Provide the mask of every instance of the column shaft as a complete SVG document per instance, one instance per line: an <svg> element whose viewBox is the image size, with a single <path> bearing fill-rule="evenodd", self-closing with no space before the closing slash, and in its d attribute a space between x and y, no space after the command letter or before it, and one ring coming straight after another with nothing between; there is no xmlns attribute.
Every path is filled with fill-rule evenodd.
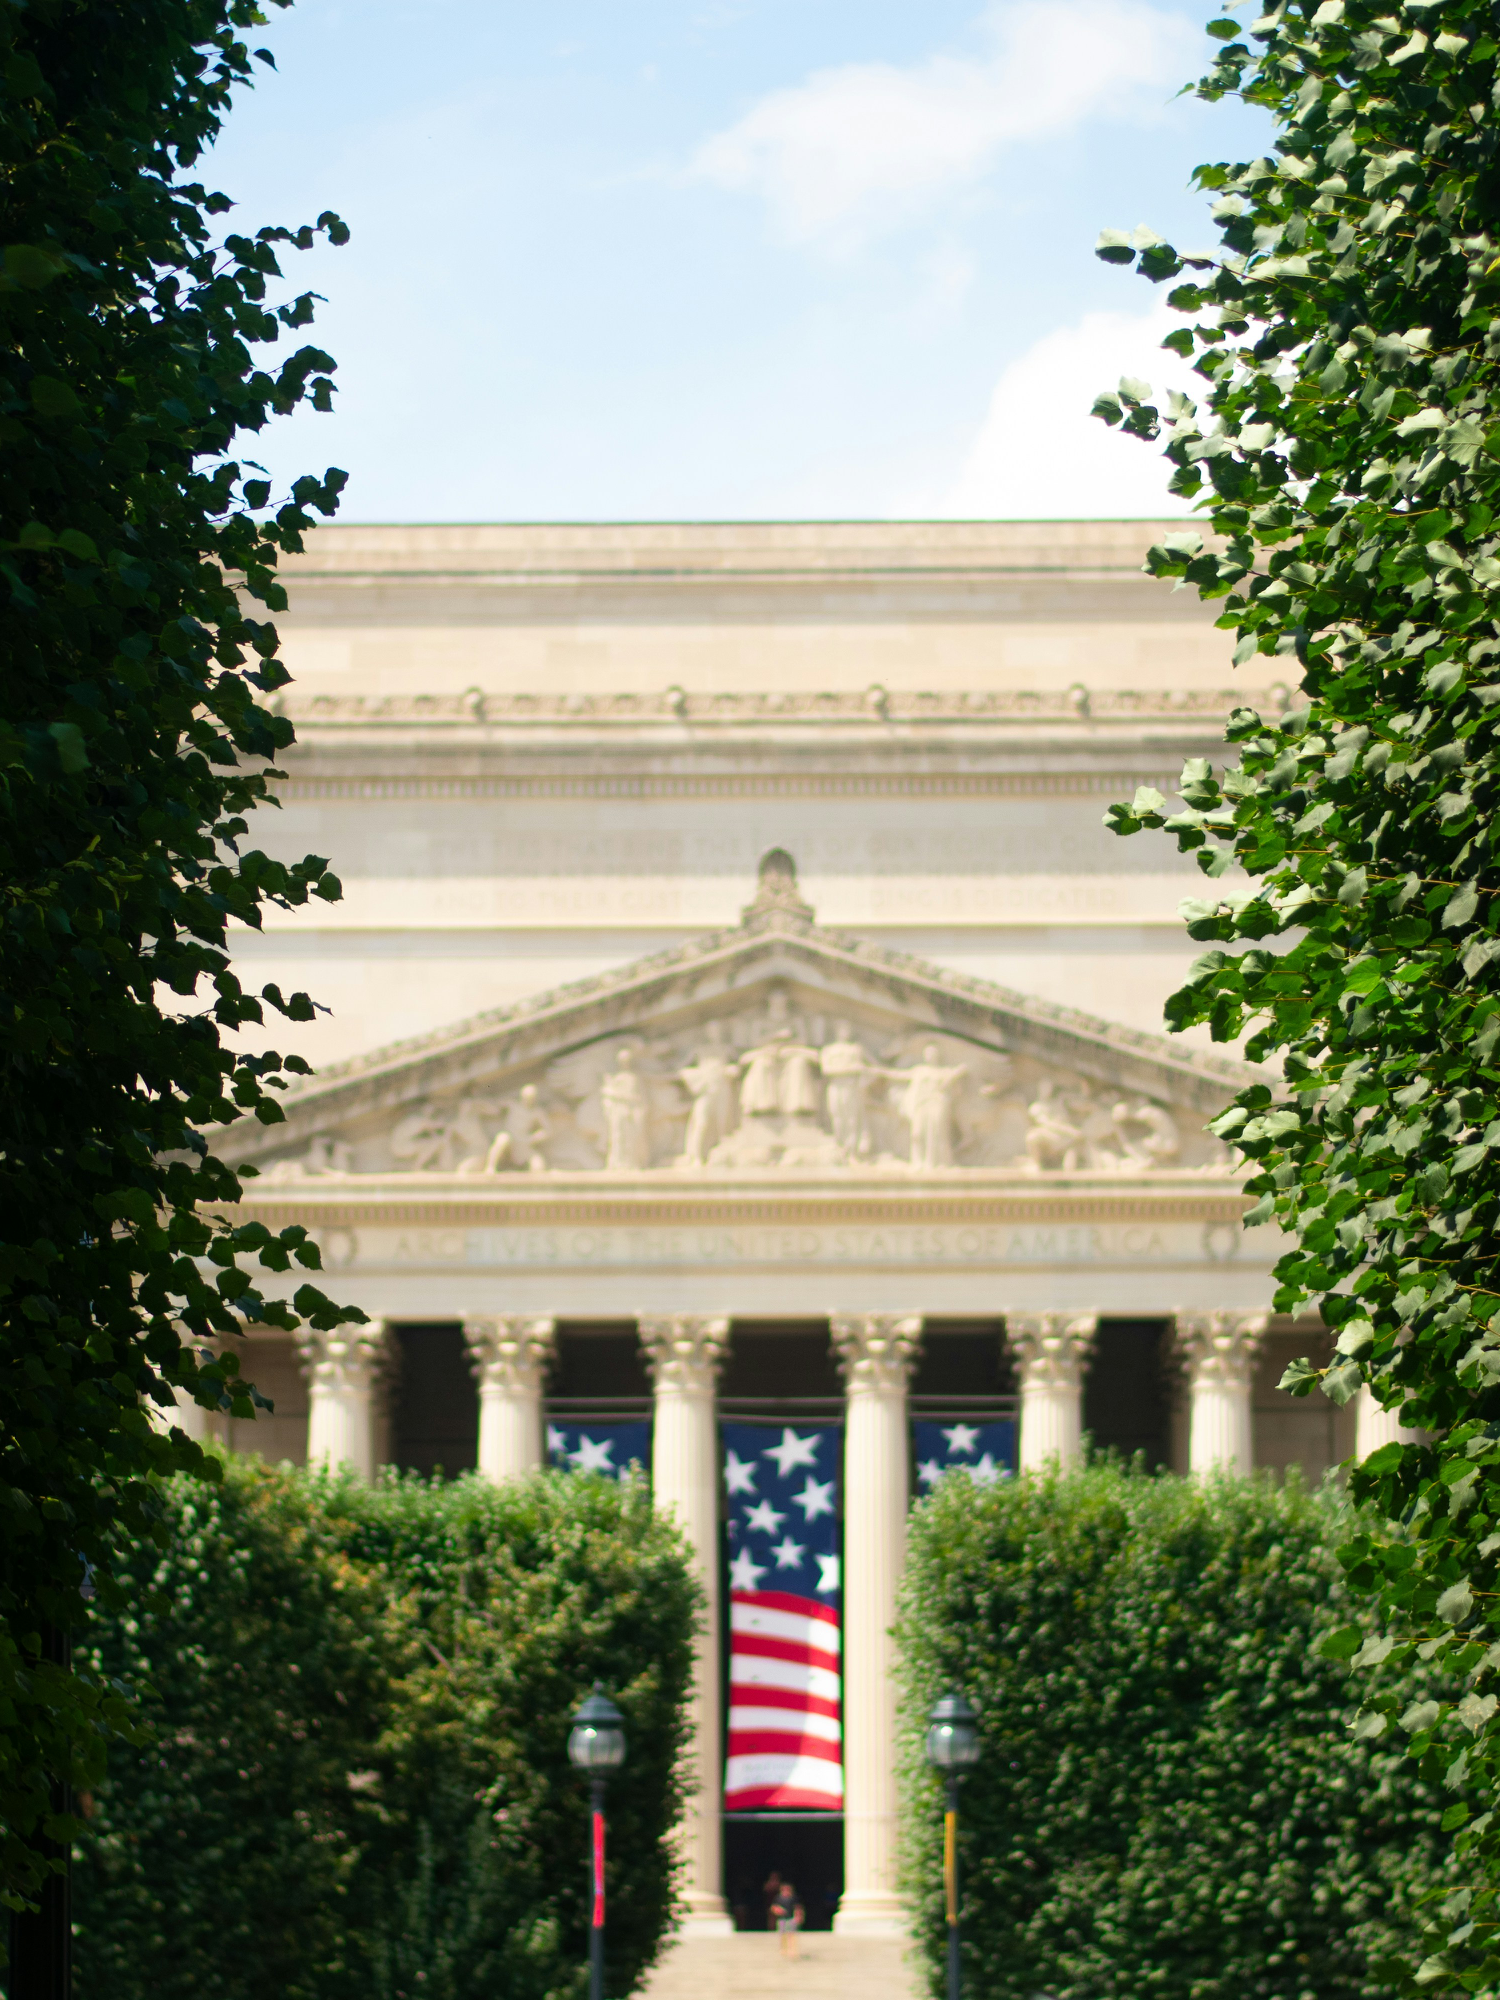
<svg viewBox="0 0 1500 2000"><path fill-rule="evenodd" d="M1267 1313L1206 1312L1176 1315L1176 1340L1187 1365L1190 1388L1189 1468L1194 1474L1218 1470L1247 1474L1253 1466L1252 1376L1255 1362L1269 1320Z"/></svg>
<svg viewBox="0 0 1500 2000"><path fill-rule="evenodd" d="M707 1605L695 1644L689 1779L692 1794L678 1835L687 1868L684 1889L685 1930L726 1934L731 1928L722 1893L722 1807L723 1731L720 1690L719 1479L715 1384L728 1341L728 1319L677 1316L640 1321L640 1337L654 1386L652 1473L654 1506L674 1517L686 1534Z"/></svg>
<svg viewBox="0 0 1500 2000"><path fill-rule="evenodd" d="M1084 1375L1097 1332L1097 1314L1039 1313L1006 1316L1006 1341L1016 1363L1021 1395L1018 1467L1022 1472L1039 1470L1050 1463L1066 1470L1082 1458L1082 1395Z"/></svg>
<svg viewBox="0 0 1500 2000"><path fill-rule="evenodd" d="M1414 1441L1418 1434L1401 1423L1401 1403L1390 1409L1381 1408L1367 1382L1359 1390L1355 1407L1356 1420L1355 1461L1360 1462L1385 1445L1392 1442L1406 1443Z"/></svg>
<svg viewBox="0 0 1500 2000"><path fill-rule="evenodd" d="M542 1399L545 1371L553 1353L555 1322L549 1318L501 1316L466 1320L464 1332L478 1384L480 1402L478 1468L483 1475L496 1482L525 1476L544 1465Z"/></svg>
<svg viewBox="0 0 1500 2000"><path fill-rule="evenodd" d="M296 1336L310 1387L308 1464L349 1465L368 1480L374 1474L373 1397L375 1382L386 1351L386 1324L381 1320L358 1326L345 1326L323 1332L304 1325Z"/></svg>
<svg viewBox="0 0 1500 2000"><path fill-rule="evenodd" d="M907 1383L920 1343L923 1321L916 1316L869 1315L834 1318L831 1331L847 1382L844 1513L844 1683L845 1885L834 1928L844 1933L886 1934L905 1930L905 1910L897 1890L898 1806L896 1775L896 1649L892 1629L905 1550L909 1484Z"/></svg>

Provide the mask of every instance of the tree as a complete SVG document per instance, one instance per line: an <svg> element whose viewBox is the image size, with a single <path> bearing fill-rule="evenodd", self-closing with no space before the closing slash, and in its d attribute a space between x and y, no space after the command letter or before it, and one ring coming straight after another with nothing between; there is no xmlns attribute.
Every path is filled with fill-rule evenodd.
<svg viewBox="0 0 1500 2000"><path fill-rule="evenodd" d="M1223 239L1217 255L1183 256L1148 232L1105 232L1098 253L1160 282L1190 273L1170 301L1193 318L1164 343L1194 361L1205 391L1154 405L1147 385L1128 380L1095 406L1107 421L1165 443L1175 492L1199 497L1216 540L1185 530L1151 551L1149 567L1224 601L1220 625L1238 635L1235 660L1278 654L1301 669L1301 698L1280 720L1237 709L1227 732L1240 761L1219 772L1197 759L1184 770L1181 812L1147 787L1109 816L1118 833L1165 827L1215 884L1185 907L1190 935L1209 946L1167 1008L1173 1028L1203 1023L1260 1062L1279 1055L1286 1087L1252 1086L1214 1126L1253 1163L1251 1222L1277 1221L1293 1242L1277 1266L1279 1312L1318 1305L1337 1337L1330 1368L1293 1367L1285 1386L1345 1401L1364 1384L1429 1440L1383 1447L1350 1476L1392 1525L1353 1536L1342 1553L1354 1589L1379 1592L1391 1629L1367 1645L1351 1626L1330 1643L1389 1674L1416 1648L1464 1685L1460 1699L1406 1705L1374 1686L1356 1732L1377 1741L1398 1721L1423 1772L1448 1784L1462 1886L1438 1910L1418 1983L1488 1989L1500 1976L1495 1934L1500 1827L1465 1796L1491 1797L1500 1772L1496 1687L1500 1532L1500 933L1496 751L1500 704L1500 250L1496 232L1496 13L1472 0L1410 0L1386 12L1363 0L1284 0L1244 31L1227 16L1208 25L1223 45L1199 95L1236 95L1272 114L1274 154L1197 170Z"/></svg>
<svg viewBox="0 0 1500 2000"><path fill-rule="evenodd" d="M252 0L142 0L106 9L77 0L0 0L3 174L0 553L0 1474L0 1900L30 1900L71 1826L59 1788L97 1778L107 1733L132 1727L122 1691L69 1672L48 1638L76 1623L87 1578L107 1594L115 1552L160 1532L159 1477L175 1469L217 1472L180 1429L153 1429L142 1403L173 1407L173 1389L246 1417L259 1399L239 1375L232 1340L252 1319L287 1328L349 1319L309 1281L288 1307L261 1298L244 1258L279 1271L320 1262L305 1234L233 1223L239 1181L209 1151L205 1133L242 1115L279 1119L276 1093L300 1059L246 1049L237 1033L271 1015L310 1019L307 996L244 992L229 966L227 926L340 891L321 857L284 867L244 843L293 731L263 700L289 677L276 658L277 558L336 505L343 473L301 479L273 513L269 481L229 457L235 437L304 402L330 409L332 360L308 344L266 369L251 352L312 319L312 295L269 306L279 250L348 237L331 212L310 226L213 236L231 202L190 175L252 65L241 32L265 21Z"/></svg>
<svg viewBox="0 0 1500 2000"><path fill-rule="evenodd" d="M973 2000L1139 2000L1370 2000L1389 1991L1373 1969L1411 1936L1411 1908L1432 1879L1446 1797L1389 1746L1350 1741L1345 1669L1319 1654L1318 1642L1358 1611L1333 1555L1349 1511L1335 1491L1306 1492L1296 1483L1161 1479L1108 1462L977 1489L962 1472L946 1477L914 1511L901 1607L905 1870L916 1938L936 1994L945 1956L942 1783L922 1758L923 1727L935 1697L962 1688L979 1711L983 1753L962 1784L959 1824L964 1992ZM1442 1691L1433 1670L1419 1665L1402 1678L1409 1700Z"/></svg>

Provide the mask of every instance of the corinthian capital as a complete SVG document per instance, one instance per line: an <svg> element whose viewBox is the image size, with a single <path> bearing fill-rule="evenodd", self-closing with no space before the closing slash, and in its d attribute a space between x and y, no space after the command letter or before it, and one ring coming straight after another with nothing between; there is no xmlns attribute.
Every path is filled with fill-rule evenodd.
<svg viewBox="0 0 1500 2000"><path fill-rule="evenodd" d="M363 1325L345 1326L321 1331L304 1324L296 1335L304 1373L314 1390L338 1396L367 1396L387 1356L387 1325L383 1320L372 1320Z"/></svg>
<svg viewBox="0 0 1500 2000"><path fill-rule="evenodd" d="M554 1352L555 1321L551 1318L503 1315L465 1320L464 1334L471 1358L471 1366L483 1392L488 1390L512 1397L537 1397L541 1393L545 1372Z"/></svg>
<svg viewBox="0 0 1500 2000"><path fill-rule="evenodd" d="M1015 1359L1022 1389L1067 1391L1075 1395L1081 1391L1083 1376L1095 1342L1098 1318L1096 1313L1045 1312L1037 1314L1007 1314L1005 1322L1006 1342Z"/></svg>
<svg viewBox="0 0 1500 2000"><path fill-rule="evenodd" d="M903 1395L920 1349L924 1323L921 1316L888 1314L833 1316L830 1333L843 1371L849 1394Z"/></svg>
<svg viewBox="0 0 1500 2000"><path fill-rule="evenodd" d="M1179 1312L1175 1317L1176 1345L1186 1362L1193 1387L1218 1387L1248 1390L1255 1361L1270 1319L1268 1313L1218 1312Z"/></svg>
<svg viewBox="0 0 1500 2000"><path fill-rule="evenodd" d="M657 1393L668 1390L699 1397L712 1397L720 1366L727 1352L730 1327L729 1318L674 1314L668 1317L640 1319L638 1327L643 1354Z"/></svg>

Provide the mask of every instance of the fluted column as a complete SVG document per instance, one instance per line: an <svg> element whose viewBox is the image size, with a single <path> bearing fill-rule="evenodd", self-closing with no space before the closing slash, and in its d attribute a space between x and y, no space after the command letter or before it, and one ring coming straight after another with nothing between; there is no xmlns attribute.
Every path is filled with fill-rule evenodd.
<svg viewBox="0 0 1500 2000"><path fill-rule="evenodd" d="M844 1650L845 1888L833 1926L839 1932L877 1934L904 1930L905 1908L897 1892L896 1661L892 1629L905 1548L909 1496L908 1379L921 1343L921 1317L878 1314L834 1317L830 1327L847 1385L844 1510Z"/></svg>
<svg viewBox="0 0 1500 2000"><path fill-rule="evenodd" d="M1084 1375L1096 1338L1098 1315L1046 1312L1038 1314L1008 1314L1005 1323L1007 1346L1014 1357L1020 1386L1020 1428L1017 1463L1021 1471L1039 1470L1050 1462L1065 1469L1079 1462L1082 1455L1082 1396Z"/></svg>
<svg viewBox="0 0 1500 2000"><path fill-rule="evenodd" d="M542 1396L545 1372L554 1350L555 1321L550 1318L497 1316L465 1320L464 1333L480 1392L478 1470L494 1483L525 1476L544 1465Z"/></svg>
<svg viewBox="0 0 1500 2000"><path fill-rule="evenodd" d="M1176 1340L1187 1367L1190 1393L1189 1469L1196 1474L1216 1469L1247 1474L1253 1467L1252 1374L1269 1319L1266 1313L1220 1312L1176 1314Z"/></svg>
<svg viewBox="0 0 1500 2000"><path fill-rule="evenodd" d="M687 1535L707 1607L695 1644L689 1759L691 1794L679 1835L686 1870L682 1897L687 1931L727 1933L732 1929L722 1893L722 1791L723 1735L720 1682L719 1510L715 1386L730 1334L728 1319L682 1315L640 1321L640 1338L654 1387L652 1474L654 1505L674 1516Z"/></svg>
<svg viewBox="0 0 1500 2000"><path fill-rule="evenodd" d="M373 1396L375 1382L386 1353L386 1322L374 1321L323 1332L304 1325L296 1336L310 1388L308 1464L350 1465L368 1480L374 1471Z"/></svg>
<svg viewBox="0 0 1500 2000"><path fill-rule="evenodd" d="M1401 1423L1401 1403L1390 1409L1383 1409L1375 1398L1367 1382L1360 1387L1355 1403L1356 1430L1354 1456L1359 1463L1388 1443L1395 1442L1404 1444L1415 1440L1419 1434Z"/></svg>

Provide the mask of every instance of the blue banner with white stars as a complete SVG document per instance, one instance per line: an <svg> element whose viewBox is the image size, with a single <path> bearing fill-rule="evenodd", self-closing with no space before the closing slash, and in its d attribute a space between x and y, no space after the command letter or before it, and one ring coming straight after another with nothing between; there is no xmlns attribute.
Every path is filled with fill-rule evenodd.
<svg viewBox="0 0 1500 2000"><path fill-rule="evenodd" d="M836 1607L840 1602L838 1479L843 1428L835 1426L768 1427L725 1423L722 1428L732 1591L770 1590L804 1594Z"/></svg>
<svg viewBox="0 0 1500 2000"><path fill-rule="evenodd" d="M989 1423L969 1424L962 1421L947 1423L917 1421L913 1423L917 1487L918 1492L929 1492L949 1473L964 1470L977 1485L988 1486L1013 1475L1016 1455L1016 1425L1014 1419Z"/></svg>
<svg viewBox="0 0 1500 2000"><path fill-rule="evenodd" d="M609 1422L579 1426L562 1421L549 1421L547 1428L548 1463L557 1470L593 1472L608 1478L618 1478L634 1466L649 1473L651 1461L651 1422Z"/></svg>

